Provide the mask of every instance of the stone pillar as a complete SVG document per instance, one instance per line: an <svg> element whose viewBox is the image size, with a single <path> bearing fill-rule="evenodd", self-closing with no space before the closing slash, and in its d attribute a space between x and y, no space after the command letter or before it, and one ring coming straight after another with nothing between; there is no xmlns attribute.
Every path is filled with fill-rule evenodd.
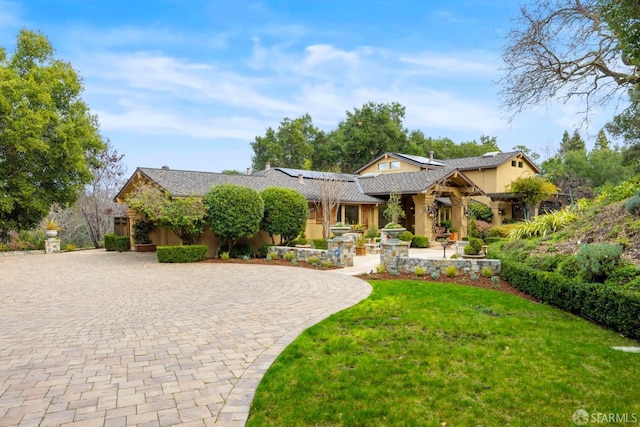
<svg viewBox="0 0 640 427"><path fill-rule="evenodd" d="M408 257L409 251L409 246L403 242L381 241L380 264L384 265L387 271L396 270L397 272L398 262L398 257Z"/></svg>
<svg viewBox="0 0 640 427"><path fill-rule="evenodd" d="M353 266L354 258L354 244L351 240L342 238L342 235L328 241L328 258L334 265L342 267L349 266Z"/></svg>
<svg viewBox="0 0 640 427"><path fill-rule="evenodd" d="M60 239L53 237L46 239L45 242L45 253L47 254L56 253L60 253Z"/></svg>
<svg viewBox="0 0 640 427"><path fill-rule="evenodd" d="M435 196L422 194L412 195L415 207L415 235L427 236L431 242L435 239L433 223L436 218L437 211L430 213L429 210L432 206L435 206Z"/></svg>

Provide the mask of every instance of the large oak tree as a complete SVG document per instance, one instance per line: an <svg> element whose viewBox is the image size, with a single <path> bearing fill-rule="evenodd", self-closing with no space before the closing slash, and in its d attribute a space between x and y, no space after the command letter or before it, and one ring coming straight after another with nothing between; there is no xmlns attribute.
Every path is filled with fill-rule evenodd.
<svg viewBox="0 0 640 427"><path fill-rule="evenodd" d="M104 146L98 130L98 122L80 96L83 90L82 81L70 64L54 57L54 49L49 41L43 34L23 29L18 33L15 51L11 55L0 47L0 239L7 240L9 231L31 228L40 222L49 211L52 204L67 205L74 202L92 177L91 166Z"/></svg>

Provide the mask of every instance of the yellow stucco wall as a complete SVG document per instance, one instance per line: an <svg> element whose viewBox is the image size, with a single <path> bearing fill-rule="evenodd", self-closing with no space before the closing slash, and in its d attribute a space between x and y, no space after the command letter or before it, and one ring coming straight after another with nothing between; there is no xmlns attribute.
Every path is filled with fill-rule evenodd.
<svg viewBox="0 0 640 427"><path fill-rule="evenodd" d="M513 159L517 162L522 162L523 166L522 169L516 165L515 167L511 165L511 161L504 163L496 169L496 175L498 178L495 185L495 190L487 191L489 190L483 190L486 192L498 192L496 193L506 192L510 183L519 178L525 176L531 176L535 175L535 171L530 166L527 162L521 159Z"/></svg>
<svg viewBox="0 0 640 427"><path fill-rule="evenodd" d="M418 171L422 168L406 162L392 157L388 157L382 159L363 170L358 174L363 175L369 173L388 173L409 172ZM400 162L400 169L391 169L391 162ZM387 165L387 169L380 170L378 165L382 163Z"/></svg>

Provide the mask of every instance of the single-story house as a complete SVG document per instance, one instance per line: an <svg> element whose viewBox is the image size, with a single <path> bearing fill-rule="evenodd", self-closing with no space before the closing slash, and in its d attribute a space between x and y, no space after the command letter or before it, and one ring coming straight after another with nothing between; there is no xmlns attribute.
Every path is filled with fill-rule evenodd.
<svg viewBox="0 0 640 427"><path fill-rule="evenodd" d="M114 199L120 203L126 203L126 195L140 184L153 184L175 197L202 196L213 186L228 183L246 186L259 191L272 186L296 189L308 199L310 212L305 232L307 238L322 238L322 222L318 207L322 183L328 179L340 183L342 194L339 210L334 213L336 220L351 224L359 224L366 228L371 224L382 228L386 222L383 213L390 194L399 193L406 215L401 223L415 234L435 238L436 227L441 221L450 220L462 237L466 235L469 223L468 204L473 200L487 204L494 212L494 224L500 224L504 218L518 217L520 203L506 191L510 183L517 177L534 175L541 172L523 152L500 153L494 152L483 156L444 160L397 153L385 153L365 165L352 174L314 171L266 166L264 170L240 175L170 169L167 165L159 169L138 167ZM158 244L180 244L178 239L171 231L160 229L152 233L151 239ZM203 237L203 243L215 246L215 237L208 230ZM137 213L129 210L130 229ZM270 242L268 236L262 235L257 238L263 242Z"/></svg>

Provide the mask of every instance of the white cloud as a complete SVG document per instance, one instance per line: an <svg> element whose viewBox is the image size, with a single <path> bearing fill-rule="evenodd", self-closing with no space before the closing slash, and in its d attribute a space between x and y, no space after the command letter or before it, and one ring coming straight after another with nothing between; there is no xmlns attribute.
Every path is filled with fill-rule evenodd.
<svg viewBox="0 0 640 427"><path fill-rule="evenodd" d="M440 76L443 77L458 78L462 76L487 77L493 77L497 75L499 71L497 66L498 58L483 52L473 51L467 52L459 52L446 54L438 52L426 52L415 55L406 55L400 56L399 60L404 63L418 66L418 68L413 68L406 73Z"/></svg>

